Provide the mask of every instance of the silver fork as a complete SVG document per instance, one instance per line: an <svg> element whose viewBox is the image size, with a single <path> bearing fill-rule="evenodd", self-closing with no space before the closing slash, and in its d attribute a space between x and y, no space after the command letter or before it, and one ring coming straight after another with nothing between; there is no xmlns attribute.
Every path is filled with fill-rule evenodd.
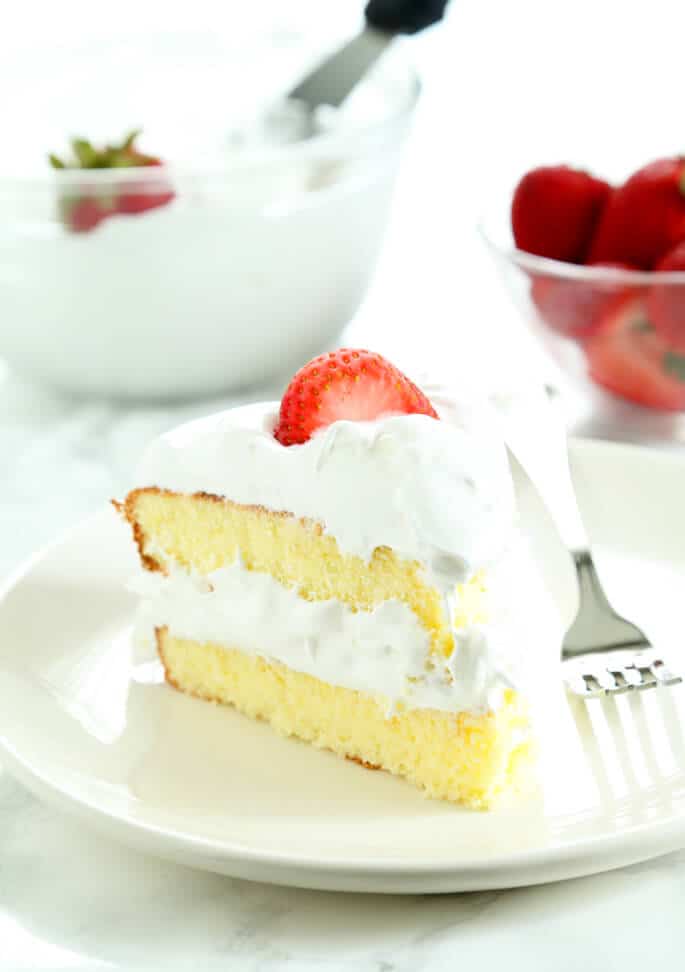
<svg viewBox="0 0 685 972"><path fill-rule="evenodd" d="M563 640L562 647L563 675L568 689L576 695L588 698L678 684L683 678L672 672L641 629L615 611L602 588L592 556L589 539L579 510L569 463L566 431L549 399L556 394L553 389L546 389L547 395L536 391L493 396L492 401L502 421L505 441L529 477L552 518L561 539L573 559L577 575L579 598L577 613Z"/></svg>

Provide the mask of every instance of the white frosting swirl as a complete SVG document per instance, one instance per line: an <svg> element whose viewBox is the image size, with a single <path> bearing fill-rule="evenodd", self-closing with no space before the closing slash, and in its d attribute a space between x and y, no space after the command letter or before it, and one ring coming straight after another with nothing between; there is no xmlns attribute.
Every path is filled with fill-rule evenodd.
<svg viewBox="0 0 685 972"><path fill-rule="evenodd" d="M376 546L390 546L398 556L423 563L431 581L447 594L476 570L497 560L511 540L514 520L514 494L504 446L487 419L469 407L451 403L440 408L441 420L422 415L395 415L368 422L338 421L302 445L284 447L272 437L278 409L276 403L262 403L231 410L181 427L153 443L136 475L138 484L191 493L201 491L227 497L237 503L262 506L318 521L335 538L341 550L368 560Z"/></svg>

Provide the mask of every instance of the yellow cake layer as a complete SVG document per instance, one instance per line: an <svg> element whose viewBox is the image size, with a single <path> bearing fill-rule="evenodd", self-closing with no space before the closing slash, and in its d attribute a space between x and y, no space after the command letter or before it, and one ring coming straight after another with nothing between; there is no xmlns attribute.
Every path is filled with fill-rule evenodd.
<svg viewBox="0 0 685 972"><path fill-rule="evenodd" d="M216 645L174 637L164 628L157 631L158 650L169 682L179 689L208 700L231 704L246 715L265 720L282 735L293 736L338 754L402 776L424 790L429 796L462 803L473 808L488 809L505 793L529 787L530 780L531 746L528 734L525 705L513 691L509 691L501 708L485 715L455 714L418 708L387 718L384 703L363 692L337 687L274 662Z"/></svg>
<svg viewBox="0 0 685 972"><path fill-rule="evenodd" d="M308 600L336 599L356 610L369 610L386 600L396 598L409 606L429 633L433 649L450 655L453 647L451 629L446 623L445 604L438 590L429 584L420 563L400 558L387 547L376 548L369 563L356 556L342 553L334 537L324 533L320 524L256 507L242 506L224 499L203 494L185 495L151 488L130 492L123 505L123 512L133 527L143 561L149 567L165 568L160 552L180 565L205 574L234 563L238 553L247 569L267 573ZM457 589L455 626L484 621L484 593L483 580L477 577Z"/></svg>

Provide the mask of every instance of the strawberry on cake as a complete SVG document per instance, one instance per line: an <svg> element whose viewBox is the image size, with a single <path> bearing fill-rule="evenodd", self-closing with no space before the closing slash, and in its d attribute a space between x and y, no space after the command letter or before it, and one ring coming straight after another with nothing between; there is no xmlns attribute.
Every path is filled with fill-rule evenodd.
<svg viewBox="0 0 685 972"><path fill-rule="evenodd" d="M514 496L504 447L481 416L452 402L433 401L381 355L361 350L341 350L315 358L295 375L280 402L245 406L182 427L151 446L139 472L139 485L117 506L132 528L143 566L141 619L152 632L169 685L201 698L232 705L249 716L265 720L278 732L405 778L432 796L483 809L529 784L532 746L524 682L517 679L517 663L528 647L499 621L497 570L514 533Z"/></svg>

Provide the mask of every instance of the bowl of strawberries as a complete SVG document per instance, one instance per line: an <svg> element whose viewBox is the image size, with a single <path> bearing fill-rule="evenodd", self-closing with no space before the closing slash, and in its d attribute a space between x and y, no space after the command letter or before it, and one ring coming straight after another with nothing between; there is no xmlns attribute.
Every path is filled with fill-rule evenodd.
<svg viewBox="0 0 685 972"><path fill-rule="evenodd" d="M511 198L509 239L498 239L487 229L485 235L529 323L565 372L580 384L594 387L613 399L660 412L685 412L685 157L674 156L649 162L619 184L613 184L593 173L565 165L539 167L527 172L518 182Z"/></svg>

